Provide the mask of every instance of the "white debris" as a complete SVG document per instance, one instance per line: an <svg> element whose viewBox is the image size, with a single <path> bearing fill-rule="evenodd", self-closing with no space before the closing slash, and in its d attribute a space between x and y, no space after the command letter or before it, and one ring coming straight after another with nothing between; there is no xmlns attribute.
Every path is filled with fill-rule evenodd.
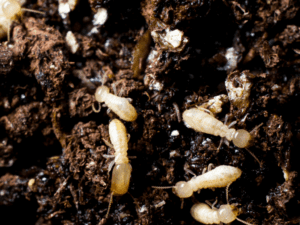
<svg viewBox="0 0 300 225"><path fill-rule="evenodd" d="M170 158L171 158L175 157L177 153L176 150L172 150L170 153Z"/></svg>
<svg viewBox="0 0 300 225"><path fill-rule="evenodd" d="M280 89L280 88L281 87L276 84L274 84L271 89L274 91L276 91Z"/></svg>
<svg viewBox="0 0 300 225"><path fill-rule="evenodd" d="M70 7L68 3L59 3L59 5L58 10L60 15L62 19L66 19L66 18L68 14L71 10L70 11Z"/></svg>
<svg viewBox="0 0 300 225"><path fill-rule="evenodd" d="M228 48L226 52L225 56L227 60L227 63L225 67L225 70L229 70L233 71L237 66L239 56L237 51L232 47L230 48Z"/></svg>
<svg viewBox="0 0 300 225"><path fill-rule="evenodd" d="M171 132L171 136L178 136L179 135L179 131L178 130L174 130Z"/></svg>
<svg viewBox="0 0 300 225"><path fill-rule="evenodd" d="M226 89L228 93L229 101L230 99L231 104L240 110L241 110L241 115L244 115L250 103L250 96L251 88L253 84L250 80L249 78L255 77L248 71L242 71L241 73L237 71L235 71L227 76L227 78L225 82Z"/></svg>
<svg viewBox="0 0 300 225"><path fill-rule="evenodd" d="M65 19L70 12L70 11L74 10L76 5L78 2L78 0L69 0L67 1L63 0L59 0L59 4L58 9L60 15L62 19Z"/></svg>
<svg viewBox="0 0 300 225"><path fill-rule="evenodd" d="M228 102L228 96L224 94L223 94L216 96L208 101L208 102L201 105L200 107L208 109L211 113L216 114L220 113L222 110L222 106L223 104Z"/></svg>
<svg viewBox="0 0 300 225"><path fill-rule="evenodd" d="M207 145L205 144L211 143L211 139L207 138L206 139L202 141L202 145Z"/></svg>
<svg viewBox="0 0 300 225"><path fill-rule="evenodd" d="M183 38L183 34L184 34L183 32L177 29L173 31L171 31L168 29L166 29L166 33L165 40L170 43L173 47L174 48L176 48L180 46L182 42Z"/></svg>
<svg viewBox="0 0 300 225"><path fill-rule="evenodd" d="M103 8L99 8L96 14L94 15L93 24L95 26L103 25L106 21L108 17L108 14L107 9Z"/></svg>
<svg viewBox="0 0 300 225"><path fill-rule="evenodd" d="M159 208L166 204L166 202L164 200L154 205L155 208Z"/></svg>
<svg viewBox="0 0 300 225"><path fill-rule="evenodd" d="M70 31L68 31L66 37L65 36L66 43L72 53L75 54L77 51L79 47L79 45L74 34Z"/></svg>
<svg viewBox="0 0 300 225"><path fill-rule="evenodd" d="M88 32L87 36L92 36L90 35L95 34L99 33L98 27L93 27L89 33Z"/></svg>
<svg viewBox="0 0 300 225"><path fill-rule="evenodd" d="M147 61L151 61L155 59L158 55L158 51L153 49L152 52L151 50L148 56Z"/></svg>
<svg viewBox="0 0 300 225"><path fill-rule="evenodd" d="M141 208L140 206L139 212L142 213L147 211L147 208L144 204Z"/></svg>
<svg viewBox="0 0 300 225"><path fill-rule="evenodd" d="M282 167L283 174L285 181L288 181L289 179L289 171L283 168Z"/></svg>
<svg viewBox="0 0 300 225"><path fill-rule="evenodd" d="M161 21L157 20L154 24L152 28L151 35L155 43L159 45L159 48L163 50L167 50L173 52L181 52L189 41L187 37L184 37L184 32L177 29L171 31L170 26L169 26Z"/></svg>
<svg viewBox="0 0 300 225"><path fill-rule="evenodd" d="M218 67L217 69L219 70L232 71L237 68L237 67L239 56L238 52L232 47L231 47L227 49L225 55L226 60L227 58L227 62L225 66L223 67Z"/></svg>
<svg viewBox="0 0 300 225"><path fill-rule="evenodd" d="M153 79L151 83L150 81L149 90L152 90L159 91L163 90L164 85L162 84L164 83L154 80Z"/></svg>

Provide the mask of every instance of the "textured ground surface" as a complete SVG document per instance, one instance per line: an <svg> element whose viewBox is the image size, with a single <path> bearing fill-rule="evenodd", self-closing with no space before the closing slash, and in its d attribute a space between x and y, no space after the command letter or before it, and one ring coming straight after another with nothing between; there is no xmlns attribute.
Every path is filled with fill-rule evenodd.
<svg viewBox="0 0 300 225"><path fill-rule="evenodd" d="M226 203L225 189L203 190L183 202L169 189L154 189L150 186L172 186L178 181L192 179L190 171L198 175L210 164L236 166L244 172L241 177L229 187L229 203L237 203L241 213L239 218L254 224L299 224L300 196L298 172L300 168L297 157L300 145L300 117L296 107L299 103L300 74L300 3L296 0L266 1L188 0L184 1L168 0L125 1L121 0L82 0L63 20L58 11L58 1L48 0L26 2L23 7L43 11L45 15L35 14L26 12L21 20L13 24L10 44L3 38L0 48L0 200L1 224L48 224L199 224L189 215L193 203L218 200L216 207ZM133 169L128 193L114 199L108 219L104 219L109 205L111 177L107 170L112 160L103 156L115 153L103 140L109 140L108 125L110 120L118 117L103 104L99 114L92 111L99 106L94 97L95 88L103 84L109 87L111 92L131 99L138 113L137 121L124 123L130 136L128 153ZM222 111L214 116L223 122L228 114L228 122L237 121L235 128L252 130L253 144L249 149L262 163L262 167L245 149L223 144L218 153L219 137L193 131L185 126L182 120L183 110L207 103L211 99L220 94L229 95L229 100L222 105ZM108 18L104 25L96 27L92 24L94 16L99 8L107 8ZM77 52L72 52L65 40L68 31L72 31L79 45ZM178 46L170 44L168 36L177 32L179 36ZM225 80L232 86L226 91ZM227 60L231 50L234 60ZM239 89L242 98L237 97Z"/></svg>

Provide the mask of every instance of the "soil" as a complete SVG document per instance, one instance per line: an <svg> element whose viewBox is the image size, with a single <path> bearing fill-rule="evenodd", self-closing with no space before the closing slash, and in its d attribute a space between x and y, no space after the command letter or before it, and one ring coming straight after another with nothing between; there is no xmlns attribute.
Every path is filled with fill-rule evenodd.
<svg viewBox="0 0 300 225"><path fill-rule="evenodd" d="M229 165L240 168L244 173L229 187L229 204L236 204L239 209L239 218L252 224L299 224L300 197L298 152L300 145L300 118L297 108L300 98L300 11L300 2L296 0L264 0L248 1L206 0L146 0L142 1L100 0L78 1L74 10L64 16L59 15L59 5L69 1L33 0L25 3L22 7L42 11L44 15L27 12L12 24L10 43L3 37L0 47L0 200L1 225L22 223L39 225L76 224L200 224L191 217L190 210L194 203L208 201L212 203L217 199L216 208L226 203L226 188L206 189L183 201L168 189L158 189L151 186L173 186L179 181L188 181L195 175L200 175L210 166ZM109 144L108 125L111 119L118 118L105 104L98 104L94 98L95 89L101 85L109 86L111 93L128 98L139 114L135 122L123 122L129 135L128 150L132 171L128 193L122 196L114 196L110 211L106 219L110 198L111 173L110 168L114 151ZM250 130L254 143L246 149L240 149L225 141L217 152L221 138L195 131L185 126L182 116L184 110L204 104L221 94L227 98L213 111L217 119L227 124L237 121L233 128ZM93 25L94 14L104 8L108 13L108 20L102 25ZM74 34L78 47L74 52L65 39L69 30ZM237 220L231 224L240 224Z"/></svg>

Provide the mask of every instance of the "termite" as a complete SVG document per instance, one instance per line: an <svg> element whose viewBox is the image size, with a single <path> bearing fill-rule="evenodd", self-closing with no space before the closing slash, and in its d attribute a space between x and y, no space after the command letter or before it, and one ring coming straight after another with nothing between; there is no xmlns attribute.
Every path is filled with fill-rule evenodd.
<svg viewBox="0 0 300 225"><path fill-rule="evenodd" d="M224 124L208 113L204 112L204 109L198 108L193 108L183 111L183 119L187 126L192 128L197 131L209 134L216 136L225 137L229 141L233 141L233 143L236 147L243 148L249 147L251 144L252 137L250 133L242 128L237 130L228 126Z"/></svg>
<svg viewBox="0 0 300 225"><path fill-rule="evenodd" d="M188 198L192 196L193 192L197 191L201 189L214 188L219 188L226 187L236 180L241 176L242 172L239 168L234 167L225 165L221 165L210 171L201 175L194 177L190 180L186 182L187 181L181 181L176 183L175 186L167 187L161 187L153 186L153 188L159 188L163 189L168 188L173 188L173 192L180 198Z"/></svg>
<svg viewBox="0 0 300 225"><path fill-rule="evenodd" d="M96 100L100 103L105 102L106 105L115 113L122 119L126 121L132 121L136 120L137 116L137 113L135 109L129 102L126 98L122 97L119 97L113 94L109 93L109 88L105 86L101 86L96 89L95 96Z"/></svg>
<svg viewBox="0 0 300 225"><path fill-rule="evenodd" d="M21 1L19 0L0 0L0 39L6 36L7 34L7 38L9 42L10 40L10 30L12 23L22 17L23 11L25 11L43 14L45 13L35 10L22 8L21 5Z"/></svg>
<svg viewBox="0 0 300 225"><path fill-rule="evenodd" d="M232 222L235 220L237 220L243 223L249 225L253 225L249 223L242 220L238 218L239 212L238 208L234 205L230 205L228 199L228 194L229 184L226 188L226 196L227 204L225 204L221 205L219 209L218 209L213 206L217 203L217 199L212 205L207 201L206 201L211 207L204 203L197 203L193 205L190 211L190 212L192 216L195 220L204 224L219 224L223 223L227 224Z"/></svg>
<svg viewBox="0 0 300 225"><path fill-rule="evenodd" d="M198 203L193 205L190 211L190 212L192 216L195 220L204 224L220 224L221 222L227 224L232 222L235 220L237 220L245 224L250 225L252 225L251 224L242 220L238 218L237 217L239 213L239 212L238 208L233 205L225 204L220 206L220 208L218 209L211 207L204 203Z"/></svg>
<svg viewBox="0 0 300 225"><path fill-rule="evenodd" d="M109 133L110 139L115 151L115 165L112 173L111 188L111 199L106 217L107 217L109 212L113 195L123 195L128 192L129 187L132 168L127 155L128 145L127 132L125 127L122 122L117 119L113 119L109 124Z"/></svg>

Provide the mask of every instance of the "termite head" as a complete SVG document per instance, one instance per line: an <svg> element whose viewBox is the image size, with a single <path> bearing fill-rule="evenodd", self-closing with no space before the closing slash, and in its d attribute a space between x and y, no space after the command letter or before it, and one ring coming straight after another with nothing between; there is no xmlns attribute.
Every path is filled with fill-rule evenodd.
<svg viewBox="0 0 300 225"><path fill-rule="evenodd" d="M240 148L245 148L251 146L252 142L252 138L251 134L247 131L243 129L240 129L235 132L235 133L232 140L234 145Z"/></svg>
<svg viewBox="0 0 300 225"><path fill-rule="evenodd" d="M175 186L173 188L173 193L177 195L178 197L183 198L188 198L192 196L193 194L193 189L191 188L189 183L184 181L179 181L181 182L177 182Z"/></svg>
<svg viewBox="0 0 300 225"><path fill-rule="evenodd" d="M237 217L239 213L238 208L232 205L227 204L225 205L221 205L218 211L218 216L221 222L225 223L225 224L233 222Z"/></svg>
<svg viewBox="0 0 300 225"><path fill-rule="evenodd" d="M105 97L108 92L109 94L109 88L105 86L101 86L97 88L95 93L95 97L98 102L103 102L105 101Z"/></svg>
<svg viewBox="0 0 300 225"><path fill-rule="evenodd" d="M189 183L184 181L179 181L181 182L177 182L175 186L164 187L158 186L152 186L152 188L163 189L167 189L172 188L173 193L177 195L180 198L188 198L192 196L193 195L193 191Z"/></svg>
<svg viewBox="0 0 300 225"><path fill-rule="evenodd" d="M2 10L4 14L7 19L15 20L19 15L20 17L21 11L21 6L17 1L13 0L6 0L2 6Z"/></svg>

